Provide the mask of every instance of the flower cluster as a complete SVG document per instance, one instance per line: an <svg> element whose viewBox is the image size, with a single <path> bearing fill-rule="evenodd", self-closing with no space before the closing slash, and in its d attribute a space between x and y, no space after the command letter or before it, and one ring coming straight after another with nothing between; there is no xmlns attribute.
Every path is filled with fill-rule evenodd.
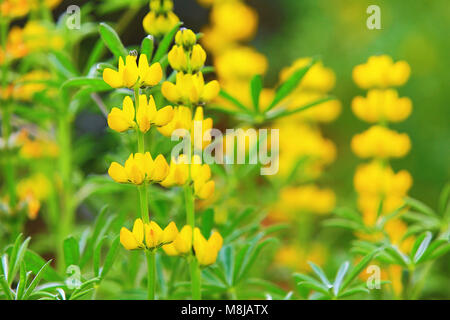
<svg viewBox="0 0 450 320"><path fill-rule="evenodd" d="M174 222L169 223L166 228L162 229L156 222L152 221L145 223L140 219L136 219L134 223L132 231L131 231L124 227L120 231L120 241L124 247L128 250L142 249L147 250L154 250L168 244L172 243L178 234L178 230Z"/></svg>
<svg viewBox="0 0 450 320"><path fill-rule="evenodd" d="M138 87L147 86L154 86L160 82L162 78L162 70L161 65L157 62L150 65L145 54L140 54L138 64L136 55L128 55L124 61L122 57L119 58L118 70L114 70L110 68L105 68L103 72L103 80L113 88L123 88L121 87L133 88L136 84Z"/></svg>
<svg viewBox="0 0 450 320"><path fill-rule="evenodd" d="M168 174L165 179L160 184L165 187L169 187L177 185L181 186L193 182L194 194L201 199L207 199L211 197L214 192L215 186L215 182L211 178L211 171L208 164L201 164L199 155L195 155L192 157L192 161L189 161L189 157L185 155L181 155L176 159L171 160Z"/></svg>
<svg viewBox="0 0 450 320"><path fill-rule="evenodd" d="M129 183L139 185L145 182L161 182L166 178L169 172L169 166L165 158L160 154L153 160L149 151L144 154L140 153L131 154L123 166L116 162L112 162L108 170L108 173L113 180L120 183Z"/></svg>
<svg viewBox="0 0 450 320"><path fill-rule="evenodd" d="M156 109L156 105L152 95L151 94L148 100L146 95L139 95L138 109L136 111L131 97L127 96L124 99L122 109L114 107L109 114L107 119L109 127L115 131L119 132L123 132L128 130L137 128L144 133L150 130L151 125L154 125L158 127L164 126L172 120L174 116L174 111L172 106L167 106L158 110Z"/></svg>
<svg viewBox="0 0 450 320"><path fill-rule="evenodd" d="M150 11L144 18L142 23L144 29L147 33L156 37L161 37L167 33L179 23L179 19L173 11L173 0L150 0Z"/></svg>
<svg viewBox="0 0 450 320"><path fill-rule="evenodd" d="M170 256L186 255L192 252L195 256L201 266L207 266L212 264L216 261L218 253L223 245L223 237L217 232L213 232L208 240L203 236L199 228L195 228L192 233L192 226L186 225L181 230L175 238L174 241L170 244L163 246L163 250Z"/></svg>

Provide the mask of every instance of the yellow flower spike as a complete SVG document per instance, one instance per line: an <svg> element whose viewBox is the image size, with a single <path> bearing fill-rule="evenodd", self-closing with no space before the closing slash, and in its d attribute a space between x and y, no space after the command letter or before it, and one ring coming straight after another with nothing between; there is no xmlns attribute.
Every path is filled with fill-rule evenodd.
<svg viewBox="0 0 450 320"><path fill-rule="evenodd" d="M107 121L110 128L115 131L119 132L123 132L127 130L132 129L135 125L134 119L135 115L135 110L132 99L128 96L126 96L123 101L123 109L121 110L115 106L108 115Z"/></svg>
<svg viewBox="0 0 450 320"><path fill-rule="evenodd" d="M189 48L196 44L197 39L195 34L192 30L184 28L181 28L176 34L175 39L175 43L179 46L186 47L184 48Z"/></svg>
<svg viewBox="0 0 450 320"><path fill-rule="evenodd" d="M112 162L108 170L108 173L111 178L115 181L119 183L124 183L128 182L128 176L125 170L125 168L118 163L116 162Z"/></svg>
<svg viewBox="0 0 450 320"><path fill-rule="evenodd" d="M191 67L194 72L198 71L203 67L206 60L206 53L204 49L198 44L194 45L194 46L192 50L190 64Z"/></svg>
<svg viewBox="0 0 450 320"><path fill-rule="evenodd" d="M162 155L158 155L154 161L154 166L151 175L151 180L156 181L163 181L167 176L169 172L169 166L166 160Z"/></svg>
<svg viewBox="0 0 450 320"><path fill-rule="evenodd" d="M163 245L172 243L177 236L178 232L176 225L172 221L163 231L156 222L152 221L148 223L144 224L140 218L135 220L135 223L131 232L127 228L123 227L120 232L120 241L127 250L142 249L148 249L153 250Z"/></svg>
<svg viewBox="0 0 450 320"><path fill-rule="evenodd" d="M168 124L173 119L174 115L174 110L172 106L167 106L158 110L156 116L154 120L154 124L157 126L164 126Z"/></svg>
<svg viewBox="0 0 450 320"><path fill-rule="evenodd" d="M168 54L168 59L171 66L174 70L183 71L187 71L188 69L188 61L187 56L185 52L181 46L175 45L174 45Z"/></svg>
<svg viewBox="0 0 450 320"><path fill-rule="evenodd" d="M154 86L156 85L161 81L163 74L161 66L159 62L157 62L149 66L148 62L147 57L145 54L141 54L139 58L139 64L138 68L140 80L144 86Z"/></svg>

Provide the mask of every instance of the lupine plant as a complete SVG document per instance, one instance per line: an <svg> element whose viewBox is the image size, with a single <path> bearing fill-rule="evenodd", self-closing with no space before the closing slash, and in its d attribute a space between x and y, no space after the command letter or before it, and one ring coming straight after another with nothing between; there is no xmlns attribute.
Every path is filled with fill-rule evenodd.
<svg viewBox="0 0 450 320"><path fill-rule="evenodd" d="M409 136L389 128L406 119L413 112L412 99L400 96L396 88L407 84L412 67L404 60L395 61L389 55L373 55L353 69L352 79L337 75L319 56L302 56L280 70L274 70L267 57L249 44L258 30L258 12L243 0L197 0L211 16L200 31L186 24L173 0L100 1L55 14L60 1L3 0L0 5L0 104L2 137L0 141L0 298L5 300L154 299L411 299L448 294L448 288L443 288L450 248L450 185L444 187L435 208L409 195L414 176L406 170L393 170L395 161L405 156L415 144ZM352 178L357 197L340 201L332 188L330 166L339 160L336 144L325 132L346 106L332 93L338 80L368 91L352 100L351 109L357 118L373 125L347 142L356 157L370 160L358 166ZM113 14L113 22L97 21ZM426 283L432 273L436 283ZM144 35L136 41L130 34Z"/></svg>

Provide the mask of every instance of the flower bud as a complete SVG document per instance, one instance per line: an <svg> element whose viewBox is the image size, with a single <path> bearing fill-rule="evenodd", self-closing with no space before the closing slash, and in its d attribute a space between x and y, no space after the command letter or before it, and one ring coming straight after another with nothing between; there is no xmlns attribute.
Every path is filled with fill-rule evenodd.
<svg viewBox="0 0 450 320"><path fill-rule="evenodd" d="M196 44L196 37L195 33L191 30L190 29L182 28L177 33L175 37L175 43L180 46L182 46L186 48L190 48Z"/></svg>

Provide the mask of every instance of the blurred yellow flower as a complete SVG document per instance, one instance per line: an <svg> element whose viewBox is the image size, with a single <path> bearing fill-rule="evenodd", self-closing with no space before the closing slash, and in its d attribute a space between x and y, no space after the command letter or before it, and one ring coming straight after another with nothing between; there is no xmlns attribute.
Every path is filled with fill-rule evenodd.
<svg viewBox="0 0 450 320"><path fill-rule="evenodd" d="M316 213L319 214L325 214L329 213L334 209L336 200L334 192L330 189L321 189L315 185L311 184L295 187L287 187L283 188L280 194L280 199L279 206L285 210L295 213L299 211Z"/></svg>
<svg viewBox="0 0 450 320"><path fill-rule="evenodd" d="M152 221L145 223L140 219L136 219L132 231L131 231L124 227L120 231L120 241L126 250L144 249L149 250L154 250L159 248L174 241L178 233L178 230L174 222L169 223L167 227L163 230L156 222Z"/></svg>
<svg viewBox="0 0 450 320"><path fill-rule="evenodd" d="M308 261L314 262L316 265L321 266L325 263L327 252L326 248L320 243L315 242L306 247L294 244L289 244L281 246L277 251L274 260L276 264L282 266L287 267L293 271L302 272L307 272L311 271L311 267L309 266Z"/></svg>
<svg viewBox="0 0 450 320"><path fill-rule="evenodd" d="M394 63L391 57L387 55L382 55L378 56L371 56L365 64L357 65L353 70L353 79L356 84L363 89L376 88L383 88L395 86L401 86L406 83L410 75L410 65L405 61L399 61Z"/></svg>
<svg viewBox="0 0 450 320"><path fill-rule="evenodd" d="M356 155L362 158L374 157L377 158L399 158L404 156L409 152L411 145L408 135L398 133L385 127L378 125L374 125L364 132L353 137L351 143L351 148Z"/></svg>
<svg viewBox="0 0 450 320"><path fill-rule="evenodd" d="M357 117L367 122L379 122L384 121L399 122L404 120L411 114L412 108L412 103L410 99L406 97L399 98L396 90L392 89L383 90L373 89L367 92L367 97L358 96L353 99L352 104L352 110Z"/></svg>
<svg viewBox="0 0 450 320"><path fill-rule="evenodd" d="M28 215L31 220L36 218L41 206L41 201L45 199L49 196L51 186L49 181L45 175L38 173L26 179L19 181L16 187L19 199L27 204L28 211Z"/></svg>
<svg viewBox="0 0 450 320"><path fill-rule="evenodd" d="M322 103L298 113L290 116L295 119L306 121L323 122L330 122L335 120L339 116L341 109L341 102L338 100L331 100ZM285 103L290 110L294 109L308 104L318 100L324 97L323 94L317 92L302 91L291 94Z"/></svg>
<svg viewBox="0 0 450 320"><path fill-rule="evenodd" d="M174 28L179 21L179 19L176 14L173 13L173 0L151 0L149 5L151 10L144 18L142 24L144 29L147 33L152 35L156 37L160 37L164 35Z"/></svg>
<svg viewBox="0 0 450 320"><path fill-rule="evenodd" d="M139 58L139 64L136 63L137 57L129 54L124 62L121 56L119 59L119 64L118 71L106 67L103 72L103 80L113 88L117 88L126 87L130 88L134 87L137 82L139 86L154 86L160 82L162 78L162 70L161 65L157 62L149 66L147 58L145 54L141 54Z"/></svg>
<svg viewBox="0 0 450 320"><path fill-rule="evenodd" d="M165 179L169 171L169 166L163 156L159 155L153 160L149 151L144 154L140 153L131 154L123 166L116 162L112 162L107 172L113 180L120 183L129 183L139 185L145 182L159 182Z"/></svg>

